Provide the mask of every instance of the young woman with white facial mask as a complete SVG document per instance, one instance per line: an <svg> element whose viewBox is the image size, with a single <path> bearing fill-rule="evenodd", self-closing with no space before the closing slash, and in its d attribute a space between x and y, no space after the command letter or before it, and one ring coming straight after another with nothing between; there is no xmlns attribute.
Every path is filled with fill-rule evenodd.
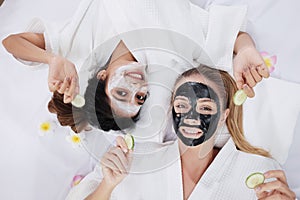
<svg viewBox="0 0 300 200"><path fill-rule="evenodd" d="M134 125L134 123L138 120L141 107L146 100L147 92L146 66L138 63L122 41L121 41L113 52L110 59L106 65L102 67L88 80L88 84L84 95L85 105L81 108L76 108L69 103L65 103L65 97L68 93L67 88L75 88L75 81L65 79L58 92L54 92L53 99L48 103L49 112L56 113L59 121L62 125L71 127L74 132L79 132L91 125L104 131L124 129Z"/></svg>
<svg viewBox="0 0 300 200"><path fill-rule="evenodd" d="M267 151L254 147L244 138L242 124L242 107L235 105L232 100L233 96L237 89L235 82L227 72L217 70L204 66L184 72L175 85L172 101L172 113L174 125L174 130L179 139L173 143L156 145L151 143L145 144L137 144L134 150L128 150L122 137L117 137L117 146L110 149L103 157L99 165L95 167L94 171L86 176L79 185L75 186L70 192L67 199L119 199L164 199L168 200L179 199L221 199L271 199L277 197L288 199L295 199L295 193L289 189L285 175L276 161L272 159ZM256 172L261 172L266 180L253 189L249 189L245 183L248 176ZM213 147L216 137L226 124L231 136L222 148ZM151 149L145 154L145 149Z"/></svg>

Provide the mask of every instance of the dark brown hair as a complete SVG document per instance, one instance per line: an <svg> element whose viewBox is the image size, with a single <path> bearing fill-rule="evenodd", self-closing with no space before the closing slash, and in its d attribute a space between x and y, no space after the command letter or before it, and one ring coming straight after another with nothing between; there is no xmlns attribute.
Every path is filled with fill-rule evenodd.
<svg viewBox="0 0 300 200"><path fill-rule="evenodd" d="M139 118L139 111L135 117L120 117L114 114L112 110L109 102L110 102L105 91L106 81L98 80L96 74L89 80L84 96L85 100L85 104L82 108L78 108L74 107L71 103L65 104L63 101L63 95L58 93L59 92L54 92L53 96L48 104L48 108L51 113L55 113L59 122L63 126L70 126L73 131L77 133L81 132L89 124L93 126L93 127L101 129L105 131L114 130L119 130L127 128L133 126ZM100 69L101 70L106 68L106 66Z"/></svg>

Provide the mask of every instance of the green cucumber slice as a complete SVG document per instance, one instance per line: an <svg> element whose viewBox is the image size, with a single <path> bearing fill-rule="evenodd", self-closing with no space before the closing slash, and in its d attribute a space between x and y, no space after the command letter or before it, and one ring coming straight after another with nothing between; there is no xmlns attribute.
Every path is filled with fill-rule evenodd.
<svg viewBox="0 0 300 200"><path fill-rule="evenodd" d="M233 99L234 104L238 106L242 105L245 101L246 101L247 97L246 93L241 89L239 90L234 94Z"/></svg>
<svg viewBox="0 0 300 200"><path fill-rule="evenodd" d="M257 173L253 173L247 177L245 182L248 188L253 189L259 185L263 183L264 183L265 178L263 174L259 172L255 172Z"/></svg>
<svg viewBox="0 0 300 200"><path fill-rule="evenodd" d="M130 134L126 134L124 137L124 139L127 145L128 149L133 150L135 144L134 139L134 137Z"/></svg>
<svg viewBox="0 0 300 200"><path fill-rule="evenodd" d="M84 106L85 105L85 101L84 97L83 97L80 95L76 95L76 96L71 102L72 105L78 108L80 108Z"/></svg>

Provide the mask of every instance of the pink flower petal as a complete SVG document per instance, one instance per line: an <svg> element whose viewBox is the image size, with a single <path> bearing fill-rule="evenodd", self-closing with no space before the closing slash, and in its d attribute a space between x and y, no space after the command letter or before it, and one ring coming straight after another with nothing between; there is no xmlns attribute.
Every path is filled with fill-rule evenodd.
<svg viewBox="0 0 300 200"><path fill-rule="evenodd" d="M277 62L277 56L275 55L273 56L270 57L270 58L274 66Z"/></svg>
<svg viewBox="0 0 300 200"><path fill-rule="evenodd" d="M85 176L79 175L75 175L73 178L71 185L71 187L73 187L79 184L80 182L84 177Z"/></svg>
<svg viewBox="0 0 300 200"><path fill-rule="evenodd" d="M269 56L269 53L268 53L264 51L260 52L260 54L264 57Z"/></svg>
<svg viewBox="0 0 300 200"><path fill-rule="evenodd" d="M274 65L273 67L272 65L269 69L269 73L272 73L275 69Z"/></svg>

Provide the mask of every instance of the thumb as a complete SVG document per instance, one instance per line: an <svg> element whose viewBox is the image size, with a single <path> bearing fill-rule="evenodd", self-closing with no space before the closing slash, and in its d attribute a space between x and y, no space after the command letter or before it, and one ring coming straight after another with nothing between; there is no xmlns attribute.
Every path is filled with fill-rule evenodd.
<svg viewBox="0 0 300 200"><path fill-rule="evenodd" d="M116 146L121 148L124 153L127 153L129 149L128 148L126 143L123 137L119 136L116 138Z"/></svg>

